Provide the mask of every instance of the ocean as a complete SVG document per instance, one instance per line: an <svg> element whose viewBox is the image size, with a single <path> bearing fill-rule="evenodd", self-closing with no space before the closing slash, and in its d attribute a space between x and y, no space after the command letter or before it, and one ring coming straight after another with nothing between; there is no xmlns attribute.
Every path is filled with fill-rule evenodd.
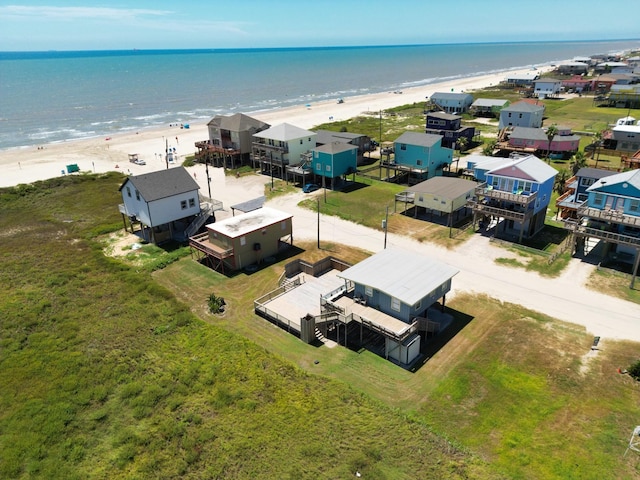
<svg viewBox="0 0 640 480"><path fill-rule="evenodd" d="M397 90L452 79L519 68L546 65L575 57L640 48L640 40L619 41L508 43L313 48L96 51L60 52L0 52L0 149L13 148L101 136L177 123L186 124L207 121L217 114L248 113L342 97Z"/></svg>

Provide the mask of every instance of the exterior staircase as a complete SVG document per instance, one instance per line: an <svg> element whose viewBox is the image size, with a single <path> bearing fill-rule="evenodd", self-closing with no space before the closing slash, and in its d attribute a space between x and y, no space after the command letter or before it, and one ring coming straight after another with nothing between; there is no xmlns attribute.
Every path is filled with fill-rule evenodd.
<svg viewBox="0 0 640 480"><path fill-rule="evenodd" d="M200 213L196 216L192 223L185 229L185 237L189 238L195 235L205 223L213 214L213 207L210 203L206 202L201 204L201 209Z"/></svg>

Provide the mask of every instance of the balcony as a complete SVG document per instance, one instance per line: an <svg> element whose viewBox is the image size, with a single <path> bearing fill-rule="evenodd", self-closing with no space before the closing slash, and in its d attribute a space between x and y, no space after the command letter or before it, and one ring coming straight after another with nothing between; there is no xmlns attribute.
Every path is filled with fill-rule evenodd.
<svg viewBox="0 0 640 480"><path fill-rule="evenodd" d="M488 216L491 215L503 218L507 220L512 220L521 223L528 219L534 211L528 210L524 212L508 209L510 208L502 208L498 206L487 204L481 202L469 201L467 205L473 210L473 212Z"/></svg>
<svg viewBox="0 0 640 480"><path fill-rule="evenodd" d="M640 216L629 215L621 211L604 208L602 210L584 205L578 208L578 214L579 216L611 223L640 228Z"/></svg>
<svg viewBox="0 0 640 480"><path fill-rule="evenodd" d="M475 188L475 194L477 198L484 198L514 203L527 207L537 200L537 192L531 192L533 193L519 191L514 193L495 189L495 188L485 183Z"/></svg>
<svg viewBox="0 0 640 480"><path fill-rule="evenodd" d="M626 245L638 248L640 248L640 237L623 234L606 230L604 226L600 228L585 225L574 220L567 220L565 223L565 228L578 236L595 238L617 244Z"/></svg>
<svg viewBox="0 0 640 480"><path fill-rule="evenodd" d="M260 150L278 152L282 154L286 154L290 152L288 152L288 145L281 146L273 145L269 144L263 139L255 141L251 143L254 150Z"/></svg>

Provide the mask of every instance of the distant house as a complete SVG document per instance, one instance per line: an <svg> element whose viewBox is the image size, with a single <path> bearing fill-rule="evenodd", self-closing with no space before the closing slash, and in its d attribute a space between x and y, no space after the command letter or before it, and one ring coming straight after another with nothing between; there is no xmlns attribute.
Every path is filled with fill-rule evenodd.
<svg viewBox="0 0 640 480"><path fill-rule="evenodd" d="M578 208L584 204L588 197L587 189L597 181L601 179L615 174L615 172L587 167L579 169L576 174L565 182L565 192L556 199L556 206L561 219L578 219L577 214Z"/></svg>
<svg viewBox="0 0 640 480"><path fill-rule="evenodd" d="M316 147L316 133L289 124L283 123L253 134L252 151L252 156L254 167L260 166L262 173L284 178L286 166L297 166L308 161L311 150Z"/></svg>
<svg viewBox="0 0 640 480"><path fill-rule="evenodd" d="M207 232L191 237L189 243L192 250L213 269L222 271L242 269L252 265L257 265L269 259L291 245L293 241L292 222L292 215L267 207L262 207L206 226Z"/></svg>
<svg viewBox="0 0 640 480"><path fill-rule="evenodd" d="M575 75L568 79L562 80L562 88L566 91L570 91L572 90L577 93L585 92L590 90L592 85L592 79L587 79L579 75Z"/></svg>
<svg viewBox="0 0 640 480"><path fill-rule="evenodd" d="M507 86L518 87L530 87L534 84L532 83L539 78L539 72L536 70L532 70L524 73L512 72L508 73L504 81Z"/></svg>
<svg viewBox="0 0 640 480"><path fill-rule="evenodd" d="M195 157L201 161L206 161L216 166L225 166L229 168L234 168L249 161L252 150L253 135L268 128L271 125L240 113L229 116L216 116L207 123L209 139L205 141L196 142L195 146L198 150Z"/></svg>
<svg viewBox="0 0 640 480"><path fill-rule="evenodd" d="M612 128L612 139L609 141L609 145L617 151L626 152L635 152L640 149L640 125L617 125Z"/></svg>
<svg viewBox="0 0 640 480"><path fill-rule="evenodd" d="M177 237L184 237L184 232L191 222L201 215L201 207L198 194L199 186L183 166L168 169L135 176L128 177L119 188L123 202L119 207L124 220L129 220L133 232L133 224L141 224L143 238L152 243L158 243ZM206 219L213 212L206 211Z"/></svg>
<svg viewBox="0 0 640 480"><path fill-rule="evenodd" d="M426 134L415 132L405 132L395 140L394 145L395 152L394 167L400 171L408 174L408 179L409 183L416 183L437 176L441 176L444 169L448 168L452 161L453 157L453 150L442 146L442 141L444 137L440 135Z"/></svg>
<svg viewBox="0 0 640 480"><path fill-rule="evenodd" d="M545 129L539 128L515 127L509 135L508 144L511 150L533 151L536 153L540 153L544 152L544 155L561 158L568 158L579 149L580 137L572 134L570 129L565 127L560 126L557 133L553 138L550 145Z"/></svg>
<svg viewBox="0 0 640 480"><path fill-rule="evenodd" d="M464 138L467 140L467 145L470 145L475 135L475 127L461 126L461 116L442 112L430 112L426 114L426 124L425 133L439 135L443 136L442 143L443 147L455 149L458 138Z"/></svg>
<svg viewBox="0 0 640 480"><path fill-rule="evenodd" d="M510 103L507 99L501 99L479 98L473 102L470 108L470 112L476 116L491 117L499 117L500 111L504 108L508 107Z"/></svg>
<svg viewBox="0 0 640 480"><path fill-rule="evenodd" d="M320 176L324 185L334 188L339 181L341 176L356 172L357 168L357 157L358 147L350 144L338 143L329 143L312 149L312 168L314 176Z"/></svg>
<svg viewBox="0 0 640 480"><path fill-rule="evenodd" d="M435 105L447 113L463 113L467 111L473 102L473 95L465 93L443 92L436 92L429 98L431 103Z"/></svg>
<svg viewBox="0 0 640 480"><path fill-rule="evenodd" d="M604 73L611 72L613 68L620 67L626 67L628 63L617 61L605 61L595 65L594 72L599 73Z"/></svg>
<svg viewBox="0 0 640 480"><path fill-rule="evenodd" d="M541 128L545 109L544 105L533 104L528 102L521 101L512 104L507 107L502 109L500 113L499 128L501 130L508 127L518 127L516 126L537 128Z"/></svg>
<svg viewBox="0 0 640 480"><path fill-rule="evenodd" d="M474 191L478 184L477 182L455 177L435 177L408 188L406 192L396 195L396 201L401 203L405 197L415 207L414 211L417 215L418 208L422 208L426 211L439 216L447 215L447 225L452 227L454 220L454 214L458 217L460 213L466 211L467 204L474 195Z"/></svg>
<svg viewBox="0 0 640 480"><path fill-rule="evenodd" d="M559 74L566 75L578 74L578 75L587 73L589 66L587 63L579 61L568 61L570 62L565 62L557 66L557 71Z"/></svg>
<svg viewBox="0 0 640 480"><path fill-rule="evenodd" d="M540 159L532 155L522 157L495 159L477 162L474 167L476 179L487 179L484 183L475 188L475 196L472 202L472 210L474 214L474 228L477 222L482 230L494 228L494 236L500 231L506 235L516 237L521 242L523 238L531 238L544 227L546 211L552 195L554 181L557 171Z"/></svg>
<svg viewBox="0 0 640 480"><path fill-rule="evenodd" d="M611 86L609 94L605 102L610 106L621 108L640 108L640 84L624 85L615 85Z"/></svg>
<svg viewBox="0 0 640 480"><path fill-rule="evenodd" d="M346 132L338 132L326 130L316 130L316 145L319 146L334 143L338 143L354 145L358 148L357 152L358 164L362 163L364 159L364 154L374 149L371 139L369 136L361 134Z"/></svg>
<svg viewBox="0 0 640 480"><path fill-rule="evenodd" d="M589 238L603 242L602 256L603 262L610 261L635 264L633 269L637 273L640 244L640 170L629 171L602 177L593 183L586 191L588 196L586 201L577 208L577 220L569 220L565 223L565 227L576 236L576 251L584 254L588 253L587 248Z"/></svg>
<svg viewBox="0 0 640 480"><path fill-rule="evenodd" d="M534 82L534 96L535 96L541 99L548 98L557 98L561 90L562 85L562 81L557 79L547 78L540 78Z"/></svg>

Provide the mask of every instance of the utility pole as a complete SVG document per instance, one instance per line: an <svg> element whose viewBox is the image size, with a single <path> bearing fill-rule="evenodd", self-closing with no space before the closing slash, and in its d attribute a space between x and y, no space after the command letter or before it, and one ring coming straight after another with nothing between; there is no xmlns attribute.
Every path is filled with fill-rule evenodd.
<svg viewBox="0 0 640 480"><path fill-rule="evenodd" d="M208 156L206 156L205 159L205 166L207 179L208 187L209 198L211 199L212 198L211 193L211 181L209 173L208 164Z"/></svg>
<svg viewBox="0 0 640 480"><path fill-rule="evenodd" d="M270 165L271 183L271 189L272 191L274 187L273 168L273 153L270 149Z"/></svg>
<svg viewBox="0 0 640 480"><path fill-rule="evenodd" d="M386 249L387 244L387 240L388 220L388 214L389 206L387 205L386 209L385 220L383 221L384 237L384 249Z"/></svg>
<svg viewBox="0 0 640 480"><path fill-rule="evenodd" d="M168 144L168 138L165 138L165 154L166 168L169 169Z"/></svg>

